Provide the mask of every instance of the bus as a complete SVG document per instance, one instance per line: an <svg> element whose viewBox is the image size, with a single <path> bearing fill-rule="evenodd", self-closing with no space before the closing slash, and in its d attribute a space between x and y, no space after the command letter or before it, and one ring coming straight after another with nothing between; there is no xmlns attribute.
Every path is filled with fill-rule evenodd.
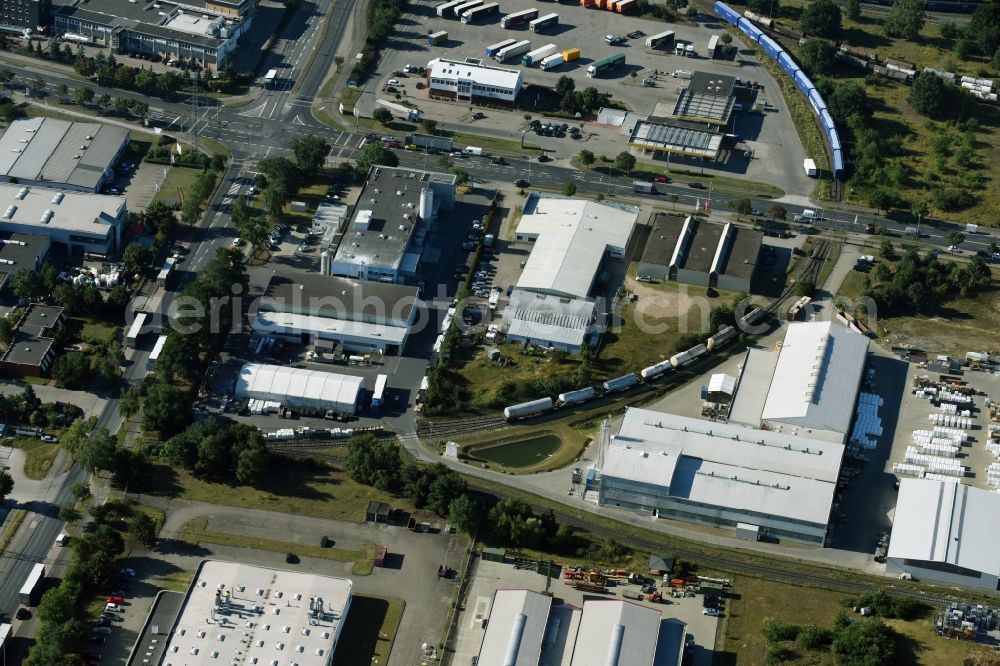
<svg viewBox="0 0 1000 666"><path fill-rule="evenodd" d="M277 78L277 69L270 69L267 73L264 78L264 82L265 86L269 88L273 86Z"/></svg>
<svg viewBox="0 0 1000 666"><path fill-rule="evenodd" d="M44 563L36 563L33 567L21 589L19 595L20 603L27 605L34 605L41 582L45 575Z"/></svg>
<svg viewBox="0 0 1000 666"><path fill-rule="evenodd" d="M375 386L372 394L371 403L372 411L377 414L379 414L383 405L387 381L387 375L383 374L379 374L376 379Z"/></svg>
<svg viewBox="0 0 1000 666"><path fill-rule="evenodd" d="M133 322L126 334L125 343L127 347L136 347L138 340L142 333L148 316L146 313L137 313Z"/></svg>

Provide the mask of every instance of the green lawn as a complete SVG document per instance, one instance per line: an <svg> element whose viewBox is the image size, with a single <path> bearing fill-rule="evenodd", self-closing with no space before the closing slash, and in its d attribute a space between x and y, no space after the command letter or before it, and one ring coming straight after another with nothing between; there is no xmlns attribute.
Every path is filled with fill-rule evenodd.
<svg viewBox="0 0 1000 666"><path fill-rule="evenodd" d="M210 156L212 156L217 153L220 153L226 156L227 158L231 156L231 151L222 143L213 139L205 137L199 137L198 140L201 149Z"/></svg>
<svg viewBox="0 0 1000 666"><path fill-rule="evenodd" d="M183 199L183 193L189 191L192 187L195 180L202 171L200 168L193 168L176 166L168 167L168 171L165 179L161 185L160 190L153 196L153 201L162 201L169 202L174 201L181 202Z"/></svg>
<svg viewBox="0 0 1000 666"><path fill-rule="evenodd" d="M51 444L38 441L18 447L25 450L26 455L24 465L24 473L29 479L36 480L42 480L49 471L60 449L59 444Z"/></svg>
<svg viewBox="0 0 1000 666"><path fill-rule="evenodd" d="M332 116L322 109L318 108L313 108L312 111L313 117L325 125L333 129L340 130L344 129L344 126Z"/></svg>
<svg viewBox="0 0 1000 666"><path fill-rule="evenodd" d="M334 663L345 666L367 666L387 664L406 603L400 599L358 595L352 598L350 611L347 616L343 633L334 656ZM412 646L414 653L418 646Z"/></svg>
<svg viewBox="0 0 1000 666"><path fill-rule="evenodd" d="M856 300L861 294L865 287L865 283L867 279L867 275L862 272L851 270L845 278L837 294L845 299Z"/></svg>
<svg viewBox="0 0 1000 666"><path fill-rule="evenodd" d="M79 335L80 339L86 342L100 343L106 340L112 335L117 334L117 327L107 322L92 318L82 317L76 317L72 320L80 323L80 331Z"/></svg>
<svg viewBox="0 0 1000 666"><path fill-rule="evenodd" d="M641 180L650 180L659 175L683 176L687 178L713 184L713 191L722 193L739 194L752 194L757 197L769 197L776 198L784 196L785 192L779 187L764 183L755 183L735 178L708 173L701 173L684 169L668 169L666 164L643 162L637 162L635 169L631 172L631 176ZM601 172L609 166L601 167L595 163L592 167L595 171Z"/></svg>

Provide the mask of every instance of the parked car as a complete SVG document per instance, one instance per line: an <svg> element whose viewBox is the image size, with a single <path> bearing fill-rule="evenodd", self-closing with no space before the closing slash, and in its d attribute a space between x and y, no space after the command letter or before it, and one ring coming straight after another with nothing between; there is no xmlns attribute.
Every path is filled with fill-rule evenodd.
<svg viewBox="0 0 1000 666"><path fill-rule="evenodd" d="M660 175L662 176L657 176L654 180L654 182L659 183L670 183L670 178L666 176Z"/></svg>
<svg viewBox="0 0 1000 666"><path fill-rule="evenodd" d="M111 595L106 599L107 603L124 604L125 601L122 595Z"/></svg>
<svg viewBox="0 0 1000 666"><path fill-rule="evenodd" d="M116 603L110 602L106 604L105 610L115 612L123 612L125 608Z"/></svg>
<svg viewBox="0 0 1000 666"><path fill-rule="evenodd" d="M705 187L702 183L695 181L688 184L690 188L697 189L705 189Z"/></svg>
<svg viewBox="0 0 1000 666"><path fill-rule="evenodd" d="M530 182L524 179L519 179L514 182L515 186L519 188L526 188L530 186Z"/></svg>
<svg viewBox="0 0 1000 666"><path fill-rule="evenodd" d="M42 442L51 443L58 443L58 438L54 436L50 435L42 435L40 438Z"/></svg>
<svg viewBox="0 0 1000 666"><path fill-rule="evenodd" d="M542 154L538 156L537 161L540 162L547 162L551 161L551 159L548 155L544 154Z"/></svg>
<svg viewBox="0 0 1000 666"><path fill-rule="evenodd" d="M387 83L388 85L393 86L400 86L402 85L400 81L396 79L390 79Z"/></svg>
<svg viewBox="0 0 1000 666"><path fill-rule="evenodd" d="M109 626L95 626L92 630L92 634L110 635L112 631Z"/></svg>
<svg viewBox="0 0 1000 666"><path fill-rule="evenodd" d="M721 616L721 610L714 608L704 608L703 611L703 615L717 617Z"/></svg>

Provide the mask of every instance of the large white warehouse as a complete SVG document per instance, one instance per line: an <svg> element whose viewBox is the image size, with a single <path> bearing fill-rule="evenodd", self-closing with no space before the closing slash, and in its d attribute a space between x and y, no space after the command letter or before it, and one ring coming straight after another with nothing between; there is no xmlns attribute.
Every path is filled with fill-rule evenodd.
<svg viewBox="0 0 1000 666"><path fill-rule="evenodd" d="M461 61L439 58L435 58L427 63L426 81L431 95L450 97L458 101L514 104L522 86L523 76L521 70L498 67L483 63L482 60L471 58Z"/></svg>
<svg viewBox="0 0 1000 666"><path fill-rule="evenodd" d="M363 399L363 378L353 376L271 365L248 363L241 368L236 382L235 393L236 397L274 401L290 407L334 411L350 414L355 413Z"/></svg>
<svg viewBox="0 0 1000 666"><path fill-rule="evenodd" d="M604 506L617 506L658 516L728 528L747 538L769 537L824 546L828 523L845 447L841 444L796 435L701 420L642 409L628 408L618 434L613 438L605 454L601 473L599 503Z"/></svg>

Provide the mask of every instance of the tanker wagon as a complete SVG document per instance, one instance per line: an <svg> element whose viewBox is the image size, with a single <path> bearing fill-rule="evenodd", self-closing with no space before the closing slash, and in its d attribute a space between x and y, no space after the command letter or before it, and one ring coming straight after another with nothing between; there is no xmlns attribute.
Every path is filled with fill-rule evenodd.
<svg viewBox="0 0 1000 666"><path fill-rule="evenodd" d="M552 410L553 402L549 396L544 398L511 406L504 408L504 417L509 421L525 418Z"/></svg>
<svg viewBox="0 0 1000 666"><path fill-rule="evenodd" d="M629 373L629 374L613 379L607 381L603 383L604 390L609 393L626 389L638 383L638 376L634 373Z"/></svg>
<svg viewBox="0 0 1000 666"><path fill-rule="evenodd" d="M557 406L564 406L583 402L595 397L596 393L593 387L584 388L559 394L557 400Z"/></svg>

